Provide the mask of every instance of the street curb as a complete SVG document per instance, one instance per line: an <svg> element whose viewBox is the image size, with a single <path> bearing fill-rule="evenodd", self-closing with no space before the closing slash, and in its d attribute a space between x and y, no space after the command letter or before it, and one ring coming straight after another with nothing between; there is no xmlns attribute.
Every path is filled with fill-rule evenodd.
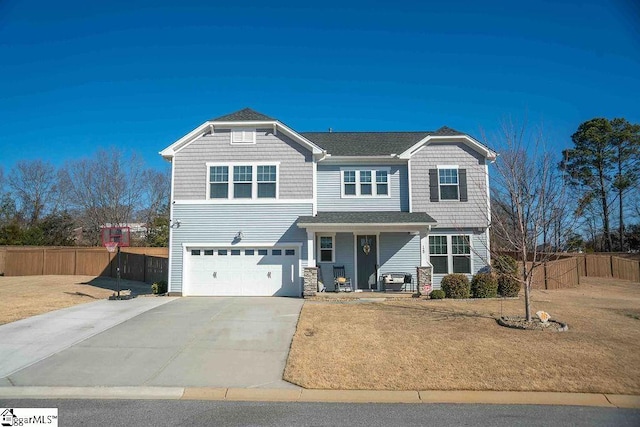
<svg viewBox="0 0 640 427"><path fill-rule="evenodd" d="M21 387L0 387L0 399L131 399L237 401L276 402L322 402L345 403L374 403L479 404L524 405L560 405L640 409L640 396L596 393L525 392L511 391L401 391L278 389L239 388L181 387Z"/></svg>

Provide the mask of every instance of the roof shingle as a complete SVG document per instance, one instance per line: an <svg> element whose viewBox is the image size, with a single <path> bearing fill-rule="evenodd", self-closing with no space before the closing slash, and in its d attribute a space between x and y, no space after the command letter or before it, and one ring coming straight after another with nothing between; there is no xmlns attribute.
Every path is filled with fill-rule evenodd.
<svg viewBox="0 0 640 427"><path fill-rule="evenodd" d="M301 132L301 135L320 146L333 156L375 156L397 154L401 153L429 135L428 131L420 132Z"/></svg>
<svg viewBox="0 0 640 427"><path fill-rule="evenodd" d="M371 212L318 212L316 216L302 216L298 218L298 223L307 224L398 224L425 223L436 224L436 221L426 213L420 212L408 213L410 212L369 211Z"/></svg>
<svg viewBox="0 0 640 427"><path fill-rule="evenodd" d="M243 109L211 120L214 121L275 121L276 119L270 117L249 108L245 108Z"/></svg>

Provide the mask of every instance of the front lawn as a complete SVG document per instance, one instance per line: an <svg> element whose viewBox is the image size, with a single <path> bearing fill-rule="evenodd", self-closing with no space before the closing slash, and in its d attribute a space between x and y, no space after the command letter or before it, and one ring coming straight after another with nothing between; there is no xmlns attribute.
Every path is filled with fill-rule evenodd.
<svg viewBox="0 0 640 427"><path fill-rule="evenodd" d="M284 377L288 381L307 388L326 389L431 390L494 390L551 391L640 394L640 284L606 279L582 278L579 288L550 291L532 291L532 311L545 310L554 318L568 324L570 331L564 332L514 330L498 326L495 317L523 315L524 309L522 297L518 300L407 300L378 303L326 302L307 302L303 308L293 341Z"/></svg>

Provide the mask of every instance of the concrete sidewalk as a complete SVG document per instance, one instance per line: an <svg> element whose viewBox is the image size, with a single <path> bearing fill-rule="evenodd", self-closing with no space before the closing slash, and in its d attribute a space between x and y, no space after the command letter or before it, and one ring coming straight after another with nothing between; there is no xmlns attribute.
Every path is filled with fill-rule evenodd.
<svg viewBox="0 0 640 427"><path fill-rule="evenodd" d="M513 405L556 405L606 407L640 409L640 396L609 394L542 392L465 391L398 391L275 389L243 388L138 387L0 387L0 399L140 399L185 400L248 401L275 402L324 402L347 403L415 403L488 404Z"/></svg>
<svg viewBox="0 0 640 427"><path fill-rule="evenodd" d="M149 310L170 302L176 299L167 297L160 298L146 297L139 297L129 300L103 300L75 306L38 315L0 326L0 386L12 384L5 378L19 370L23 369L91 337Z"/></svg>

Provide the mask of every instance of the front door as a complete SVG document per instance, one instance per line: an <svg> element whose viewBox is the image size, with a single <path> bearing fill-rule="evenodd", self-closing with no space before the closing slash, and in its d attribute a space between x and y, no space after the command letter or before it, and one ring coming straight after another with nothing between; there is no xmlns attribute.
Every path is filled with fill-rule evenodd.
<svg viewBox="0 0 640 427"><path fill-rule="evenodd" d="M376 235L358 235L356 239L357 263L357 285L358 289L377 289L377 273L376 269L377 253Z"/></svg>

